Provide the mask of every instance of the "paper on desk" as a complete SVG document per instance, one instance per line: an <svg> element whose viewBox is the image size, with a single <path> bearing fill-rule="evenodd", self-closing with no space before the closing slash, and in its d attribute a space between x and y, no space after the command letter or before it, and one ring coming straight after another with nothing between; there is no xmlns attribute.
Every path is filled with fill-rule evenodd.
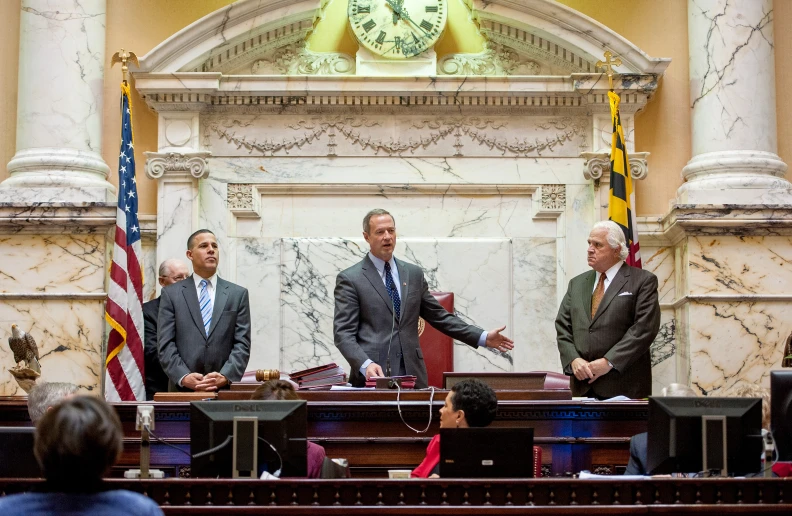
<svg viewBox="0 0 792 516"><path fill-rule="evenodd" d="M616 479L623 480L639 480L649 478L649 477L638 475L611 475L593 474L586 470L579 472L579 479L584 480L612 480Z"/></svg>
<svg viewBox="0 0 792 516"><path fill-rule="evenodd" d="M353 387L349 385L334 385L332 386L331 386L330 390L351 390L355 391L360 390L373 390L376 388L372 387Z"/></svg>

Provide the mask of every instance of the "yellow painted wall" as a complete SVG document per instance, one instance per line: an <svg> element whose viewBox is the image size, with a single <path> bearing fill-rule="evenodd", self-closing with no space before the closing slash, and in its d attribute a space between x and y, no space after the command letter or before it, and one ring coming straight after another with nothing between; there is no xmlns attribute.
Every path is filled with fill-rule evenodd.
<svg viewBox="0 0 792 516"><path fill-rule="evenodd" d="M622 35L652 56L669 57L673 60L660 84L658 93L636 120L636 149L651 152L649 178L637 185L637 213L642 216L665 213L681 181L681 170L690 158L690 116L688 91L687 24L687 0L558 0L607 26ZM118 100L120 76L120 67L108 68L111 55L121 47L136 51L140 57L172 34L208 13L229 4L232 0L107 0L107 44L104 113L103 155L111 169L115 171L118 146ZM16 108L20 0L1 0L0 5L0 58L5 70L0 77L0 165L0 181L8 176L4 165L14 156L15 146ZM136 109L135 130L141 214L156 213L156 185L143 177L144 150L156 150L157 133L156 116L135 94L133 101ZM354 53L357 45L345 29L346 0L331 0L311 42L311 48L318 51L333 50ZM777 92L786 92L792 84L792 71L787 65L792 48L792 32L779 30L792 24L792 1L775 1L775 30ZM460 0L449 0L450 25L437 48L439 55L454 51L480 52L481 41L469 35L470 22ZM792 159L792 100L780 93L777 98L779 154L788 164Z"/></svg>

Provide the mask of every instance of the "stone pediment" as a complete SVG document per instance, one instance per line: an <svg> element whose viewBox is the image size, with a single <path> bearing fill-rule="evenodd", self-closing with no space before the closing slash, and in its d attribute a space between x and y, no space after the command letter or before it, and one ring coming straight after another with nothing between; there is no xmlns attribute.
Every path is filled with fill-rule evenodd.
<svg viewBox="0 0 792 516"><path fill-rule="evenodd" d="M625 94L621 108L626 112L640 110L657 87L657 82L670 60L650 58L638 48L603 25L551 0L466 0L472 18L487 41L482 52L470 54L450 54L439 56L435 77L367 77L356 75L355 56L333 52L314 52L307 43L309 35L322 18L327 1L242 0L210 14L170 37L141 59L139 72L135 72L136 86L152 108L194 110L200 105L302 104L376 104L481 105L483 97L493 99L494 105L546 108L561 106L576 108L593 105L607 106L607 80L594 66L607 49L623 59L615 87Z"/></svg>

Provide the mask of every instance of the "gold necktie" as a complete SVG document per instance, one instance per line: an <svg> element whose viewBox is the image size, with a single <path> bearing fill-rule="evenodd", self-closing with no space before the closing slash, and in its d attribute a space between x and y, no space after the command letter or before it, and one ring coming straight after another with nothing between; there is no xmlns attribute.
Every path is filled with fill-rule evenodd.
<svg viewBox="0 0 792 516"><path fill-rule="evenodd" d="M597 285L593 293L591 310L591 314L592 318L593 318L597 311L601 301L604 295L605 290L604 285L604 281L607 276L603 273L601 273Z"/></svg>

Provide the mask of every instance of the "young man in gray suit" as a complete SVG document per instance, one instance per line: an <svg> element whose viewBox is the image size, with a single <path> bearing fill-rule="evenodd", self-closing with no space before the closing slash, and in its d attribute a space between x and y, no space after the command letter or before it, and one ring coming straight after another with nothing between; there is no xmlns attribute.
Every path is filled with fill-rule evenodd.
<svg viewBox="0 0 792 516"><path fill-rule="evenodd" d="M365 380L375 376L394 376L407 374L416 376L416 388L427 388L427 374L418 334L418 317L420 316L438 330L475 348L486 346L503 352L513 349L513 341L501 334L505 326L488 332L468 324L444 309L430 293L421 267L393 258L396 241L395 219L386 210L376 209L369 212L363 220L363 235L371 250L362 261L338 274L335 291L334 343L351 366L350 383L354 386L364 386Z"/></svg>
<svg viewBox="0 0 792 516"><path fill-rule="evenodd" d="M249 359L251 329L248 291L242 287L226 281L217 276L220 251L215 235L207 229L201 229L190 236L187 243L187 257L192 262L194 274L184 280L162 289L158 322L158 339L159 359L170 381L170 390L214 391L242 378Z"/></svg>
<svg viewBox="0 0 792 516"><path fill-rule="evenodd" d="M557 342L564 371L570 378L570 386L573 396L586 396L604 399L620 395L636 399L648 397L652 390L650 346L659 331L660 319L657 277L650 272L624 264L628 252L623 230L611 220L595 224L588 238L588 265L593 269L572 279L560 307L556 320Z"/></svg>

